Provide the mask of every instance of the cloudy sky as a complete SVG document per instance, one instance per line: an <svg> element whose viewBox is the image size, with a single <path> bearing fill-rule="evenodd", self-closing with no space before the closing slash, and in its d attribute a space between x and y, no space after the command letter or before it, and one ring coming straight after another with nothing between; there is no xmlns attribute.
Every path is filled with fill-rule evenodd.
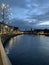
<svg viewBox="0 0 49 65"><path fill-rule="evenodd" d="M3 4L3 2L9 5L12 10L11 13L12 11L12 16L11 17L12 19L16 19L23 20L23 21L28 23L25 23L31 26L35 26L34 25L37 27L40 27L38 26L43 27L49 27L49 0L0 0L0 6L2 2Z"/></svg>

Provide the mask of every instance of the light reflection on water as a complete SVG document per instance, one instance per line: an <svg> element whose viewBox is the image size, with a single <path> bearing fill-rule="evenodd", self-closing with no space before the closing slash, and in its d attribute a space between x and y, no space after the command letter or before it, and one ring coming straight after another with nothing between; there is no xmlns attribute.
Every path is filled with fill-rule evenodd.
<svg viewBox="0 0 49 65"><path fill-rule="evenodd" d="M28 35L22 35L15 37L10 40L9 43L8 42L5 49L13 65L49 65L49 37L42 36Z"/></svg>
<svg viewBox="0 0 49 65"><path fill-rule="evenodd" d="M6 45L5 50L7 54L9 54L9 50L14 46L13 44L17 42L15 41L19 41L21 37L22 36L16 36L18 37L11 38L11 39Z"/></svg>

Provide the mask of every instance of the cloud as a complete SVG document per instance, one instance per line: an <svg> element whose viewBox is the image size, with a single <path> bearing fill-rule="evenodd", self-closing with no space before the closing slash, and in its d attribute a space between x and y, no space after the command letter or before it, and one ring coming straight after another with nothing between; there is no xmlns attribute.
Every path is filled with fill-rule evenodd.
<svg viewBox="0 0 49 65"><path fill-rule="evenodd" d="M49 25L49 21L44 21L38 24L36 25L38 26L40 26L43 25L41 26L45 25Z"/></svg>
<svg viewBox="0 0 49 65"><path fill-rule="evenodd" d="M49 0L10 0L10 1L8 0L4 0L4 4L5 3L9 4L9 5L12 9L12 13L13 13L12 17L14 18L21 19L24 21L25 20L26 21L31 25L33 25L33 22L35 24L42 25L47 25L49 23L46 24L45 21L49 21ZM1 0L0 5L3 1ZM42 21L42 22L41 23L41 21Z"/></svg>

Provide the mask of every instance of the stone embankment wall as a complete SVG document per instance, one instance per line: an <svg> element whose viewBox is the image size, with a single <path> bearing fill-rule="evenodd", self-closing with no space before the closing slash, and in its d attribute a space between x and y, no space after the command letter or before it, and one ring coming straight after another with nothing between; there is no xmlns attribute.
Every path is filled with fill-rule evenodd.
<svg viewBox="0 0 49 65"><path fill-rule="evenodd" d="M4 48L1 41L1 37L0 40L0 53L3 65L12 65L8 57L5 52Z"/></svg>

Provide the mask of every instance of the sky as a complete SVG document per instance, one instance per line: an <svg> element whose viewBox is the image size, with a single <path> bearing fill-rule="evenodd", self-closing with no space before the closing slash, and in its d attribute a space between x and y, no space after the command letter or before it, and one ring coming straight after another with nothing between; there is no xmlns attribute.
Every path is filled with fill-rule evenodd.
<svg viewBox="0 0 49 65"><path fill-rule="evenodd" d="M3 3L5 3L9 5L9 7L13 10L11 11L12 13L11 19L15 19L22 20L23 22L27 22L25 23L30 26L34 26L38 28L39 27L43 27L41 28L46 27L48 28L49 26L49 0L0 0L0 5Z"/></svg>

